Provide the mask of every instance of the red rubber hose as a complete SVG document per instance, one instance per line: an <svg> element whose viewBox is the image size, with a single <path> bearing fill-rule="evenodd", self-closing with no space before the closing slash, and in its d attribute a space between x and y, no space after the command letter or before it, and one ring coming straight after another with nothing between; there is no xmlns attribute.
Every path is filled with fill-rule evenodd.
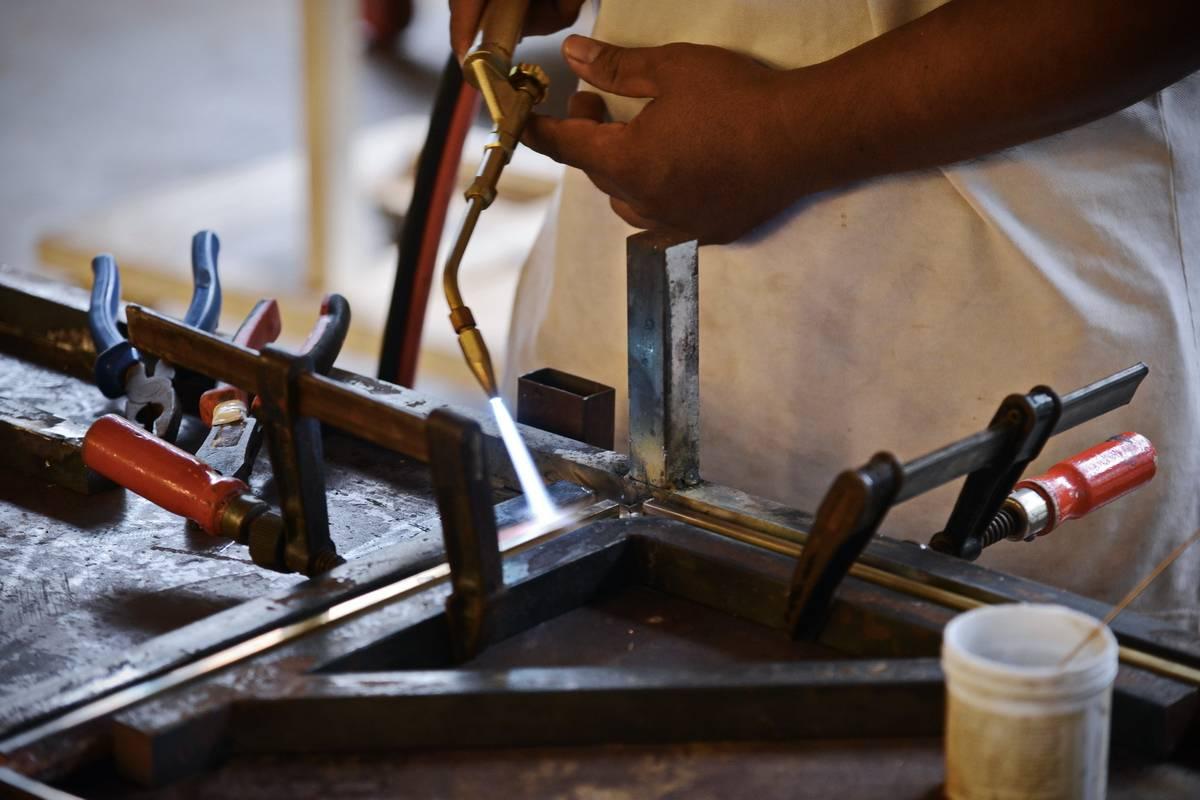
<svg viewBox="0 0 1200 800"><path fill-rule="evenodd" d="M464 142L477 113L479 93L464 81L456 102L434 185L427 222L422 235L419 258L397 371L397 384L411 387L415 378L424 321L437 260L439 246L445 224L451 194L456 185Z"/></svg>

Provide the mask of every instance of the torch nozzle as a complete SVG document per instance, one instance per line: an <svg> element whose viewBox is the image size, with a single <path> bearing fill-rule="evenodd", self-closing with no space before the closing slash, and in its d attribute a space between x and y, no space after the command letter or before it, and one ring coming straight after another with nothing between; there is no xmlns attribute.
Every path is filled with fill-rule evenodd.
<svg viewBox="0 0 1200 800"><path fill-rule="evenodd" d="M489 398L497 397L499 394L489 352L481 334L475 326L458 331L458 340L468 366L479 383Z"/></svg>

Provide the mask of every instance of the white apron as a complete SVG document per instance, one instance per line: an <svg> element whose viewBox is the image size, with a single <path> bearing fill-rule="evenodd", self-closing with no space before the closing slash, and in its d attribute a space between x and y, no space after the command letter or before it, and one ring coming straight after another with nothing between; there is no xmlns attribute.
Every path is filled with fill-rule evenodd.
<svg viewBox="0 0 1200 800"><path fill-rule="evenodd" d="M1159 450L1159 476L1140 492L1029 544L1001 542L986 551L980 562L1113 602L1200 523L1200 365L1193 308L1200 304L1200 73L1117 114L1063 134L954 167L891 176L808 199L739 243L701 248L701 473L707 478L813 511L835 475L886 449L906 461L985 427L1003 396L1045 383L1064 393L1143 359L1152 369L1132 405L1050 441L1040 468L1127 429L1148 435ZM568 169L560 193L521 277L510 335L505 387L512 395L518 374L549 365L617 387L618 443L626 437L625 237L632 233L582 173ZM725 46L782 69L824 61L939 5L898 0L654 0L604 0L593 35L626 47L684 41ZM1197 628L1200 605L1200 546L1160 578L1137 606ZM957 485L897 507L883 524L888 535L925 541L946 521ZM642 101L605 96L614 118L629 119Z"/></svg>

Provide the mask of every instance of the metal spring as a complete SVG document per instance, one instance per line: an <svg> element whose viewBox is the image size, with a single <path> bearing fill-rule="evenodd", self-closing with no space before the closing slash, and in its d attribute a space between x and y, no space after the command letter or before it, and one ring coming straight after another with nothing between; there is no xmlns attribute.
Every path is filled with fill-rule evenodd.
<svg viewBox="0 0 1200 800"><path fill-rule="evenodd" d="M1019 528L1019 521L1016 514L1010 509L1006 507L1002 507L988 524L981 537L981 547L985 548L1009 536Z"/></svg>

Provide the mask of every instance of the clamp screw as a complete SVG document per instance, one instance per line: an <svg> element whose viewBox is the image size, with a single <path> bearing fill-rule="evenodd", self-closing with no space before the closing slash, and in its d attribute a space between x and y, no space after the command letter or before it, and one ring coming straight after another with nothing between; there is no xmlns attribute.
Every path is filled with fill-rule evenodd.
<svg viewBox="0 0 1200 800"><path fill-rule="evenodd" d="M312 558L310 575L315 576L325 573L342 564L346 563L344 559L334 551L328 550L323 550L318 553Z"/></svg>

